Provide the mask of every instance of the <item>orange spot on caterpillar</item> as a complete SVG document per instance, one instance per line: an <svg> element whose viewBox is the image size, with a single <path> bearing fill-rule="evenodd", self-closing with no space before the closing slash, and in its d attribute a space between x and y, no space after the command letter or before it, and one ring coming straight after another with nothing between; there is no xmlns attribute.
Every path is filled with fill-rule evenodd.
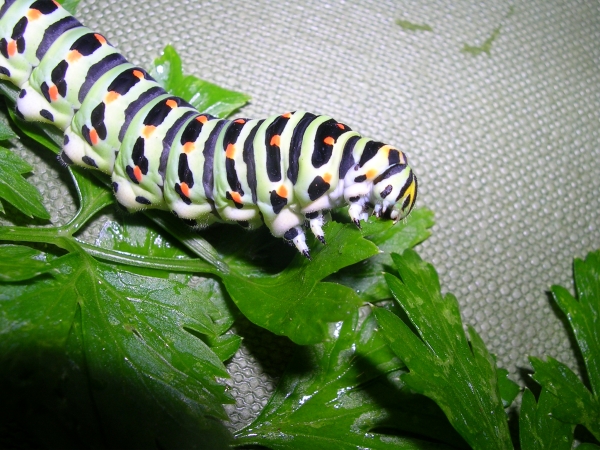
<svg viewBox="0 0 600 450"><path fill-rule="evenodd" d="M16 41L12 40L7 44L7 50L9 57L10 57L14 56L17 50L17 46Z"/></svg>
<svg viewBox="0 0 600 450"><path fill-rule="evenodd" d="M235 155L235 149L236 151L235 145L230 143L227 147L226 150L226 157L230 159L233 159Z"/></svg>
<svg viewBox="0 0 600 450"><path fill-rule="evenodd" d="M195 146L194 142L186 142L183 147L183 149L184 153L188 154L192 152L195 148Z"/></svg>
<svg viewBox="0 0 600 450"><path fill-rule="evenodd" d="M52 0L55 5L60 8L62 8L62 7L56 0Z"/></svg>
<svg viewBox="0 0 600 450"><path fill-rule="evenodd" d="M371 179L375 177L377 174L377 170L375 169L371 169L367 171L365 175L366 175L367 179Z"/></svg>
<svg viewBox="0 0 600 450"><path fill-rule="evenodd" d="M140 182L141 182L142 177L142 173L140 168L137 166L135 166L134 169L134 175L137 181Z"/></svg>
<svg viewBox="0 0 600 450"><path fill-rule="evenodd" d="M131 73L140 80L145 78L143 72L139 70L135 70Z"/></svg>
<svg viewBox="0 0 600 450"><path fill-rule="evenodd" d="M244 124L246 121L247 120L241 118L239 119L234 120L234 123L240 124Z"/></svg>
<svg viewBox="0 0 600 450"><path fill-rule="evenodd" d="M105 45L107 42L105 38L101 35L96 33L96 34L93 35L97 38L96 39L102 44L100 45Z"/></svg>
<svg viewBox="0 0 600 450"><path fill-rule="evenodd" d="M165 104L172 109L176 108L178 106L176 101L172 99L170 99L166 101Z"/></svg>
<svg viewBox="0 0 600 450"><path fill-rule="evenodd" d="M114 91L109 91L106 95L104 101L108 104L120 97L120 95L118 92Z"/></svg>
<svg viewBox="0 0 600 450"><path fill-rule="evenodd" d="M81 53L76 50L73 50L69 52L66 58L66 60L70 63L76 62L78 60L82 57Z"/></svg>
<svg viewBox="0 0 600 450"><path fill-rule="evenodd" d="M142 135L147 139L153 134L156 129L156 127L151 125L146 125L142 131Z"/></svg>
<svg viewBox="0 0 600 450"><path fill-rule="evenodd" d="M291 117L291 113L289 112L282 114L282 117L288 119Z"/></svg>
<svg viewBox="0 0 600 450"><path fill-rule="evenodd" d="M277 194L281 197L283 198L287 198L288 194L287 188L283 185L281 185L277 190Z"/></svg>
<svg viewBox="0 0 600 450"><path fill-rule="evenodd" d="M332 175L329 173L325 173L322 178L323 178L323 179L326 183L330 183L331 179L332 179Z"/></svg>
<svg viewBox="0 0 600 450"><path fill-rule="evenodd" d="M340 123L335 124L337 125L337 127L343 130L346 128L344 124Z"/></svg>
<svg viewBox="0 0 600 450"><path fill-rule="evenodd" d="M206 116L202 115L196 118L197 121L203 124L205 124L208 120L208 118Z"/></svg>
<svg viewBox="0 0 600 450"><path fill-rule="evenodd" d="M39 10L35 9L31 9L27 12L27 16L28 20L33 21L37 20L42 14Z"/></svg>
<svg viewBox="0 0 600 450"><path fill-rule="evenodd" d="M53 85L49 88L48 93L51 100L51 101L55 101L57 100L59 95L58 90L58 88L54 85Z"/></svg>
<svg viewBox="0 0 600 450"><path fill-rule="evenodd" d="M90 131L90 140L92 144L92 145L96 145L98 143L99 139L99 137L97 131L93 127Z"/></svg>
<svg viewBox="0 0 600 450"><path fill-rule="evenodd" d="M325 144L333 146L335 143L335 142L334 138L329 136L324 139L324 142Z"/></svg>
<svg viewBox="0 0 600 450"><path fill-rule="evenodd" d="M242 199L239 193L234 191L230 192L231 197L235 203L242 204Z"/></svg>
<svg viewBox="0 0 600 450"><path fill-rule="evenodd" d="M272 136L270 143L270 145L280 147L280 135L276 135Z"/></svg>
<svg viewBox="0 0 600 450"><path fill-rule="evenodd" d="M190 192L189 187L186 182L182 182L181 184L180 182L180 187L181 191L185 196L189 198L190 196Z"/></svg>

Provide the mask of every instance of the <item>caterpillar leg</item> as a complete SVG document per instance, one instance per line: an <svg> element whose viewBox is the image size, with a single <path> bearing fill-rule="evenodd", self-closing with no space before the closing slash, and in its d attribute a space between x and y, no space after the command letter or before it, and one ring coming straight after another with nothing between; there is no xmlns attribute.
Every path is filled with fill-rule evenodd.
<svg viewBox="0 0 600 450"><path fill-rule="evenodd" d="M284 233L283 238L288 241L294 244L298 251L303 255L309 260L311 260L310 253L308 247L306 243L306 239L304 231L301 226L295 226Z"/></svg>
<svg viewBox="0 0 600 450"><path fill-rule="evenodd" d="M361 227L360 222L361 220L365 221L368 220L369 214L368 212L370 209L367 204L367 198L365 195L364 197L354 198L351 199L351 204L348 211L351 219L360 230Z"/></svg>
<svg viewBox="0 0 600 450"><path fill-rule="evenodd" d="M316 212L308 213L305 215L309 222L310 227L313 234L322 244L326 244L325 239L324 232L322 228L325 222L323 215L321 211L314 211Z"/></svg>

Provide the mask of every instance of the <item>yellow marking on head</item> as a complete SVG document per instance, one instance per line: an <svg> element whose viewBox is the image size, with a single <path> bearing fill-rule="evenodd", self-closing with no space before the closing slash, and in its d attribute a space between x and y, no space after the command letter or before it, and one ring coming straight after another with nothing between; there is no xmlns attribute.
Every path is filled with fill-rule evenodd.
<svg viewBox="0 0 600 450"><path fill-rule="evenodd" d="M409 186L405 192L405 197L410 196L411 200L411 203L414 202L416 190L416 184L414 180L413 181L410 186Z"/></svg>
<svg viewBox="0 0 600 450"><path fill-rule="evenodd" d="M324 142L325 144L333 146L335 144L335 140L334 138L329 136L324 139Z"/></svg>
<svg viewBox="0 0 600 450"><path fill-rule="evenodd" d="M178 105L176 101L172 99L170 99L166 101L165 104L172 109L176 108Z"/></svg>
<svg viewBox="0 0 600 450"><path fill-rule="evenodd" d="M73 63L77 61L81 58L82 58L82 54L76 50L73 50L69 52L66 58L66 59L69 63Z"/></svg>
<svg viewBox="0 0 600 450"><path fill-rule="evenodd" d="M270 141L270 145L280 147L280 135L273 135Z"/></svg>
<svg viewBox="0 0 600 450"><path fill-rule="evenodd" d="M277 194L281 197L283 198L287 198L288 194L287 188L283 185L281 185L277 190Z"/></svg>
<svg viewBox="0 0 600 450"><path fill-rule="evenodd" d="M120 95L118 92L114 91L110 91L105 95L104 102L108 104L112 102L120 97Z"/></svg>
<svg viewBox="0 0 600 450"><path fill-rule="evenodd" d="M405 154L401 151L396 149L399 153L399 163L401 164L405 164L407 163Z"/></svg>
<svg viewBox="0 0 600 450"><path fill-rule="evenodd" d="M383 156L387 158L389 157L389 153L392 148L390 145L383 145L379 150L379 151Z"/></svg>
<svg viewBox="0 0 600 450"><path fill-rule="evenodd" d="M187 142L183 145L183 149L184 153L188 154L195 150L195 146L194 142Z"/></svg>
<svg viewBox="0 0 600 450"><path fill-rule="evenodd" d="M29 21L34 21L38 19L38 18L42 16L42 13L37 9L30 9L27 13L27 17Z"/></svg>
<svg viewBox="0 0 600 450"><path fill-rule="evenodd" d="M372 179L377 176L377 172L378 173L376 169L370 169L366 172L365 176L366 174L367 179Z"/></svg>
<svg viewBox="0 0 600 450"><path fill-rule="evenodd" d="M324 181L329 184L332 178L332 175L329 173L325 173L322 178L323 178Z"/></svg>
<svg viewBox="0 0 600 450"><path fill-rule="evenodd" d="M156 129L156 127L151 125L148 125L144 127L142 131L142 135L147 139L153 134Z"/></svg>
<svg viewBox="0 0 600 450"><path fill-rule="evenodd" d="M235 151L236 149L234 144L231 143L227 145L226 152L226 157L230 159L233 159L235 155Z"/></svg>

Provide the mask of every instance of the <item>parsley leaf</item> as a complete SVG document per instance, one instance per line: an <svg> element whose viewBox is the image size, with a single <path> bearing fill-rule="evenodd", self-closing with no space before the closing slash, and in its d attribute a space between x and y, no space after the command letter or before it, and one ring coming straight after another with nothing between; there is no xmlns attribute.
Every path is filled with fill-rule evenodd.
<svg viewBox="0 0 600 450"><path fill-rule="evenodd" d="M443 442L461 447L464 443L451 427L437 406L425 398L405 389L399 377L405 370L404 365L396 358L379 332L373 315L369 314L361 323L358 312L354 312L349 318L330 327L327 340L319 344L298 349L272 397L252 424L237 432L235 444L240 446L259 445L276 450L309 449L354 449L358 448L405 449L449 448Z"/></svg>
<svg viewBox="0 0 600 450"><path fill-rule="evenodd" d="M456 298L450 294L442 296L437 274L432 266L422 261L414 251L406 250L402 256L393 253L392 257L401 278L385 273L386 280L395 299L401 306L417 334L399 318L391 312L380 308L375 310L375 315L383 333L395 354L407 365L409 372L401 376L401 380L409 387L435 401L444 412L453 426L474 449L511 449L512 445L502 401L499 384L500 374L496 367L495 361L474 329L469 327L469 338L465 335Z"/></svg>
<svg viewBox="0 0 600 450"><path fill-rule="evenodd" d="M30 279L53 270L55 266L47 256L41 252L26 246L16 245L0 245L0 282L17 282Z"/></svg>
<svg viewBox="0 0 600 450"><path fill-rule="evenodd" d="M163 51L163 55L155 60L151 73L152 77L158 82L169 92L186 100L198 110L217 117L226 117L247 103L251 99L248 95L225 89L212 83L202 80L192 75L184 75L180 57L172 46L168 45Z"/></svg>
<svg viewBox="0 0 600 450"><path fill-rule="evenodd" d="M533 394L528 388L523 393L519 422L521 448L527 450L542 450L546 449L563 450L568 450L572 448L574 426L562 422L556 419L551 413L552 409L558 404L558 399L546 390L542 390L537 403Z"/></svg>
<svg viewBox="0 0 600 450"><path fill-rule="evenodd" d="M568 290L560 286L552 286L553 298L566 316L572 329L583 357L591 390L587 388L572 370L553 358L548 358L546 362L536 358L529 358L536 372L531 377L558 398L558 403L552 410L553 416L566 423L583 425L593 434L596 439L600 439L600 329L599 325L600 305L600 250L588 254L585 260L575 259L574 268L576 298L571 295Z"/></svg>
<svg viewBox="0 0 600 450"><path fill-rule="evenodd" d="M379 247L379 253L365 261L344 268L326 279L352 287L358 295L365 301L372 302L390 298L390 292L384 278L379 275L393 266L391 252L400 253L409 248L413 247L427 239L431 234L430 228L434 225L433 212L425 208L417 208L404 220L396 224L388 220L372 220L362 225L362 235Z"/></svg>
<svg viewBox="0 0 600 450"><path fill-rule="evenodd" d="M6 148L0 147L0 197L11 204L25 215L31 218L35 216L42 219L49 219L50 217L42 202L42 197L38 190L24 179L21 175L30 172L34 169L19 157ZM0 212L4 212L1 203L0 205Z"/></svg>
<svg viewBox="0 0 600 450"><path fill-rule="evenodd" d="M60 386L64 376L81 380L88 388L81 387L81 383L66 384L77 391L74 395L49 394L48 407L59 414L66 401L71 412L81 409L89 413L86 403L96 412L89 417L70 417L78 429L100 429L103 436L113 443L108 446L141 447L155 446L155 441L189 447L188 439L205 439L209 442L226 442L227 433L213 418L227 418L220 404L232 401L213 377L228 376L220 359L210 348L186 329L215 338L224 330L217 322L221 315L210 297L210 290L194 290L176 281L137 275L97 262L80 250L55 260L56 272L50 277L35 279L33 283L3 285L1 299L0 379L10 397L0 412L1 416L7 415L23 393L24 386L14 375L25 369L30 377L38 378L46 373L53 375L41 384ZM130 417L133 410L137 410L136 417Z"/></svg>

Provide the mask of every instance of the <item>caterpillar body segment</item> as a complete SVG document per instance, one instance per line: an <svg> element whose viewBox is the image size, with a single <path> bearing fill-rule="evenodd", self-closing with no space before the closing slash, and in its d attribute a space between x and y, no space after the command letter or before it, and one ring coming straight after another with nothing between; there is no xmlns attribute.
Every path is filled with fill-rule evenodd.
<svg viewBox="0 0 600 450"><path fill-rule="evenodd" d="M76 27L81 27L80 23L64 9L54 2L42 1L4 1L0 9L0 53L4 59L10 60L9 64L0 64L0 79L7 79L20 88L28 81L32 70L36 67L53 42L67 30Z"/></svg>
<svg viewBox="0 0 600 450"><path fill-rule="evenodd" d="M151 208L169 210L181 218L202 227L218 222L235 222L247 228L256 228L264 223L274 235L293 243L301 253L309 257L304 231L307 227L324 244L324 211L348 204L350 217L358 225L372 213L379 217L386 215L396 221L408 215L416 200L417 180L403 152L391 146L366 138L330 117L297 111L258 120L242 118L231 120L218 119L197 111L185 101L166 92L142 69L131 64L101 35L86 28L52 0L0 0L0 78L9 80L21 89L17 104L17 113L27 120L52 123L66 133L61 157L65 162L99 170L111 175L117 201L132 212Z"/></svg>

